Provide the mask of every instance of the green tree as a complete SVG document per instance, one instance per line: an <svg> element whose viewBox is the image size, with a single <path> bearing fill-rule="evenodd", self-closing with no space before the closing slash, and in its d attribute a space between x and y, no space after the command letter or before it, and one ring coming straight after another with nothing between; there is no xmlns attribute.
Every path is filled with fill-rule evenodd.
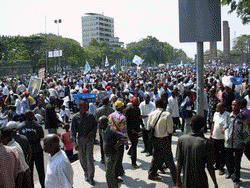
<svg viewBox="0 0 250 188"><path fill-rule="evenodd" d="M231 13L235 11L237 13L238 17L240 17L242 21L243 24L248 24L250 21L250 4L249 0L221 0L222 5L229 5L231 9L229 12L230 13Z"/></svg>

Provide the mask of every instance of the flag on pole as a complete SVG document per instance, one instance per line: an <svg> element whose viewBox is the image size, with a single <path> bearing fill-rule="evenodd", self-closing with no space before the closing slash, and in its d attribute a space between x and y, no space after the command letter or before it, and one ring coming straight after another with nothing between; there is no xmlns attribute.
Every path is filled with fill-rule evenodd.
<svg viewBox="0 0 250 188"><path fill-rule="evenodd" d="M136 64L138 66L142 64L144 60L140 57L136 55L135 55L132 62Z"/></svg>
<svg viewBox="0 0 250 188"><path fill-rule="evenodd" d="M84 73L87 74L91 69L91 68L88 62L86 61Z"/></svg>
<svg viewBox="0 0 250 188"><path fill-rule="evenodd" d="M116 73L116 64L112 66L111 69L113 73Z"/></svg>
<svg viewBox="0 0 250 188"><path fill-rule="evenodd" d="M107 57L106 55L105 66L106 67L110 66L109 65L109 62Z"/></svg>

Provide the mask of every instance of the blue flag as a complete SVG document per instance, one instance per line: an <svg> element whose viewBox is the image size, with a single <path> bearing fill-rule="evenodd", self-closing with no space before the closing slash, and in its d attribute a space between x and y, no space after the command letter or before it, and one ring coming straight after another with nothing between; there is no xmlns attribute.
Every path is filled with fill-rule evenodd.
<svg viewBox="0 0 250 188"><path fill-rule="evenodd" d="M132 68L132 70L131 75L134 76L135 75L134 68Z"/></svg>

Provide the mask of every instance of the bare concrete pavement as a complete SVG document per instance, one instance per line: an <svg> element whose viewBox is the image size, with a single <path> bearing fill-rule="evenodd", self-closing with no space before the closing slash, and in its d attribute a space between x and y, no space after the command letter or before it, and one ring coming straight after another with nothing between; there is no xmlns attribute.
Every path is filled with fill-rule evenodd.
<svg viewBox="0 0 250 188"><path fill-rule="evenodd" d="M166 170L166 174L159 174L163 177L161 181L154 181L148 180L148 169L150 168L150 164L153 157L146 157L144 153L140 153L143 149L143 143L141 138L138 145L138 157L137 164L141 167L135 170L131 165L131 160L129 156L125 150L123 163L125 174L123 177L124 182L119 186L122 188L128 187L135 188L153 188L155 187L160 188L164 188L168 187L170 188L175 186L172 181L169 169ZM100 155L99 146L95 146L94 157L96 161L95 164L95 178L94 178L96 182L95 186L91 186L89 183L84 180L84 174L79 161L72 163L73 168L74 172L74 188L90 187L103 188L107 187L105 176L105 165L100 163L100 159L101 159ZM241 181L242 179L241 187L250 187L250 164L247 158L243 155L241 166L242 166L241 173ZM234 187L233 183L231 179L225 179L225 175L219 176L218 171L216 171L216 177L220 188L232 188ZM181 134L181 133L177 131L177 136L173 136L172 150L175 158L176 146L178 138ZM211 179L208 174L209 183L209 187L214 187ZM38 181L35 182L35 188L40 188L40 185Z"/></svg>

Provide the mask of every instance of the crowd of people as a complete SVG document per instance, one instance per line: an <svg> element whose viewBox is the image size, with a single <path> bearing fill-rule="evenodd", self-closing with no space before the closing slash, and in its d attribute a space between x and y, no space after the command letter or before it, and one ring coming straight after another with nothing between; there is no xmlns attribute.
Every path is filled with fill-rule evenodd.
<svg viewBox="0 0 250 188"><path fill-rule="evenodd" d="M118 187L119 183L123 182L122 177L125 172L123 165L123 156L126 149L131 157L131 164L133 168L140 168L137 163L137 154L138 140L142 136L145 156L152 156L151 166L148 170L148 180L162 180L158 172L165 173L164 168L170 168L173 183L178 187L208 187L208 182L205 170L206 166L216 188L218 186L214 170L219 170L219 175L226 174L226 178L232 178L235 186L239 187L240 179L241 159L244 153L250 161L250 89L248 81L248 68L240 70L230 67L224 67L220 71L210 68L205 69L204 80L204 116L196 115L197 105L197 89L196 70L192 68L152 69L139 69L132 75L130 70L112 72L105 70L84 74L80 72L73 72L66 74L57 73L52 75L48 75L43 79L40 90L37 94L29 93L27 89L29 78L19 78L9 77L1 80L0 91L1 116L0 157L0 187L34 187L33 172L35 163L41 187L73 187L73 177L74 173L70 162L78 158L84 172L85 180L95 186L95 169L93 153L94 145L98 137L100 146L101 163L105 164L107 185L112 188ZM177 131L183 134L177 142L176 164L172 152L172 137ZM97 100L91 102L83 98L76 104L75 94L95 94ZM46 174L44 168L44 152L49 153L50 157L47 166ZM57 130L62 126L66 131L60 135ZM235 82L225 77L240 78ZM73 154L74 149L79 151L77 158ZM45 136L43 126L50 133ZM210 133L209 139L205 137L204 133ZM64 147L59 146L62 140ZM183 179L180 175L183 170Z"/></svg>

